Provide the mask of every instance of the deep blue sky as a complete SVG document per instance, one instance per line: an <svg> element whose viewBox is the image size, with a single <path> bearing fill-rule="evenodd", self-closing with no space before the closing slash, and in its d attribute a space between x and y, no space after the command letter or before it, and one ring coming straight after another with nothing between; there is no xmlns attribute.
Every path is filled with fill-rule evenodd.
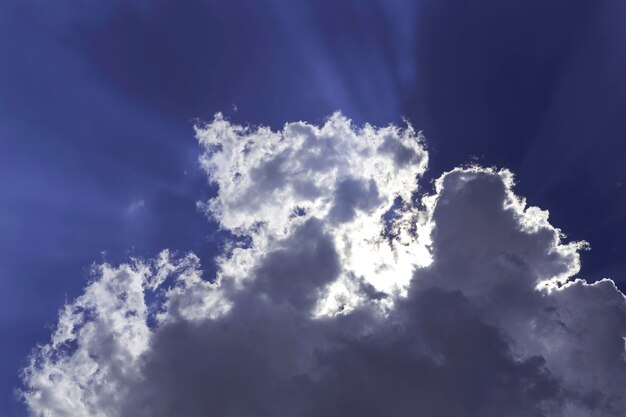
<svg viewBox="0 0 626 417"><path fill-rule="evenodd" d="M197 164L199 150L193 137L193 123L222 110L232 121L277 126L293 120L319 121L338 109L358 123L388 124L405 117L427 136L431 155L431 177L468 160L510 168L518 175L518 190L532 204L550 210L552 222L574 239L589 240L593 250L584 254L582 276L593 279L609 276L626 288L626 165L623 161L626 149L626 2L558 0L488 1L438 0L370 2L366 1L165 1L3 0L0 9L0 416L19 416L25 412L11 399L18 372L33 344L47 340L58 309L66 300L78 296L87 279L90 264L104 259L115 262L133 255L151 256L163 248L197 252L207 263L221 241L214 228L196 209L194 201L207 199L212 192Z"/></svg>

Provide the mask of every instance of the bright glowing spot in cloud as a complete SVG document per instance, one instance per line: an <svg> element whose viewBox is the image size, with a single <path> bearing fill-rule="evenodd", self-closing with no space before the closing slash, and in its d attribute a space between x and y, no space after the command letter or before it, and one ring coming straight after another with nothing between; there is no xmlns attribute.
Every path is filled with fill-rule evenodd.
<svg viewBox="0 0 626 417"><path fill-rule="evenodd" d="M305 416L421 415L435 416L623 416L626 409L624 341L626 334L626 301L610 279L591 284L573 278L579 271L580 242L563 243L560 231L549 224L547 212L529 206L515 193L512 173L473 166L453 169L436 180L434 192L416 202L419 180L428 166L422 138L410 127L356 127L338 112L320 127L301 122L287 124L281 131L233 125L218 114L212 123L197 127L197 137L203 148L202 165L220 189L215 197L199 206L236 237L216 260L219 272L215 283L204 280L199 271L199 258L193 253L178 259L165 250L154 260L95 267L93 279L81 297L63 308L50 343L36 349L23 373L24 398L34 415L55 416Z"/></svg>

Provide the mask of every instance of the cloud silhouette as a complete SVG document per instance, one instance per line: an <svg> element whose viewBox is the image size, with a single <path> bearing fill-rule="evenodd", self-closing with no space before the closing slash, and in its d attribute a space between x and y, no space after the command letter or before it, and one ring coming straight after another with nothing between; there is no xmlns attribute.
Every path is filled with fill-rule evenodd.
<svg viewBox="0 0 626 417"><path fill-rule="evenodd" d="M303 122L286 124L281 131L233 125L218 114L212 122L195 129L203 151L201 162L219 192L200 207L234 237L216 261L219 270L215 281L201 276L200 259L192 253L178 258L165 250L153 260L138 260L116 267L106 264L94 267L93 278L82 296L63 308L50 343L36 348L23 372L23 397L34 416L226 416L496 416L624 416L626 305L625 298L608 278L591 284L577 278L584 242L565 242L562 232L548 223L548 212L527 205L513 190L514 180L510 171L474 166L458 167L437 178L431 195L418 188L428 160L423 138L410 127L356 127L338 112L319 127Z"/></svg>

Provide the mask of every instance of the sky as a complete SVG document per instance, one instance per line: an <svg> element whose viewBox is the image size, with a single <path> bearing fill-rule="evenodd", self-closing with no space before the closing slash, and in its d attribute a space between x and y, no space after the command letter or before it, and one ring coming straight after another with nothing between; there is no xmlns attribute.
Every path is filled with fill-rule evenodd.
<svg viewBox="0 0 626 417"><path fill-rule="evenodd" d="M557 335L552 319L534 311L568 311L571 329L598 328L597 340L617 340L624 327L618 290L603 280L597 287L559 281L579 277L591 283L610 277L621 291L626 290L626 171L623 134L626 129L626 3L615 1L366 1L72 1L5 0L0 6L0 245L0 416L27 416L27 409L14 392L25 384L52 399L69 395L77 380L91 388L80 404L88 415L128 415L129 409L153 416L170 409L192 417L209 406L192 390L184 392L166 384L168 374L222 393L219 415L309 415L296 408L305 404L307 413L348 416L394 403L397 416L421 406L432 414L458 412L436 401L447 392L456 392L468 416L520 412L607 413L622 400L600 400L595 393L616 390L626 377L605 363L589 362L577 373L536 342L547 339L564 349L577 344L596 354L618 359L616 348ZM160 362L136 399L113 398L81 370L78 354L95 357L89 346L103 346L107 334L128 342L129 351L97 355L94 364L122 391L136 388L148 365ZM436 381L413 405L384 388L355 380L354 368L382 380L392 378L414 388ZM254 389L240 410L232 407L236 383L275 380L277 384L306 373L288 394ZM198 363L199 368L234 375L225 382L206 381L176 357L175 338L185 353L210 352L225 363ZM254 343L242 329L256 322L275 330L286 344L263 343L257 355L229 353ZM132 318L107 310L110 284L126 287ZM549 277L567 288L552 297L539 297L528 288ZM463 374L476 357L487 357L473 393ZM502 376L509 384L488 409L479 399L496 389L485 381ZM391 241L392 252L353 245L381 233ZM36 380L54 368L67 391L52 392ZM414 362L406 347L415 344L415 333L424 341L420 355L449 365L434 368L423 358ZM54 410L64 416L62 405L30 396L31 411ZM503 288L492 281L497 274L515 276L520 285ZM353 311L328 322L310 321L309 314L332 315L340 310ZM101 323L86 312L106 312L121 322ZM538 211L520 208L519 197L549 213L549 224ZM117 378L111 358L122 355L125 380ZM219 326L215 322L237 329L209 344ZM233 137L269 146L240 150ZM343 401L322 388L348 385ZM58 336L67 346L54 343L65 323L76 328L72 336ZM96 323L102 338L88 334L78 322ZM369 392L373 403L351 408L357 396ZM302 137L339 144L317 149ZM38 344L40 365L29 366L29 355ZM542 394L517 392L531 380ZM320 351L322 365L310 362L309 350ZM393 173L393 182L376 169L375 161ZM474 279L475 287L451 277L464 274ZM390 321L410 330L391 335ZM308 159L308 151L329 156L326 161ZM292 165L305 164L311 172L303 177ZM419 319L434 311L439 323ZM534 334L521 326L542 322ZM282 315L294 310L294 321L286 323ZM303 275L301 286L284 278ZM447 349L460 343L471 353ZM274 340L274 334L262 331L261 340ZM135 334L123 333L125 319ZM334 182L327 172L343 172ZM595 378L605 386L584 385ZM588 241L589 251L574 242ZM492 255L498 246L507 256ZM449 327L455 337L439 333ZM236 170L242 182L230 180ZM520 262L529 268L512 271ZM401 372L410 368L419 378ZM218 290L208 284L222 280Z"/></svg>

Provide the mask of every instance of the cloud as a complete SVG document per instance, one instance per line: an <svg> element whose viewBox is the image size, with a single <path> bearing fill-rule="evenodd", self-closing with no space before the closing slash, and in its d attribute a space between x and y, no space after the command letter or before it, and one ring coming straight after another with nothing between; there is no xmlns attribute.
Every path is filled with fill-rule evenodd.
<svg viewBox="0 0 626 417"><path fill-rule="evenodd" d="M474 166L455 168L436 180L431 195L417 187L429 161L422 138L410 127L356 127L338 112L319 127L302 122L286 124L281 131L234 125L218 114L211 123L196 128L203 151L201 162L219 193L200 207L234 237L216 261L219 271L214 281L201 276L199 258L193 254L177 257L165 251L153 260L138 260L116 267L105 264L93 268L93 278L81 297L62 309L50 343L36 348L23 372L23 397L34 416L69 416L320 416L426 415L431 416L624 416L626 300L609 279L590 284L577 278L583 242L565 242L562 232L548 223L548 212L527 205L514 191L514 178L510 171Z"/></svg>

